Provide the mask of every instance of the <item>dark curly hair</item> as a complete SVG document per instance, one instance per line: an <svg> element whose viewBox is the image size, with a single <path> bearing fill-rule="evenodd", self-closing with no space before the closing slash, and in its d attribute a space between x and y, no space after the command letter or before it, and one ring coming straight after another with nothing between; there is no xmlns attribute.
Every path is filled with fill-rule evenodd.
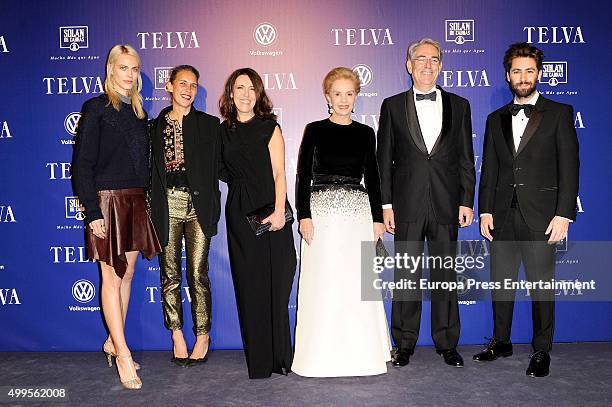
<svg viewBox="0 0 612 407"><path fill-rule="evenodd" d="M223 93L219 101L219 109L223 118L227 120L230 127L234 126L237 120L237 111L231 96L234 84L237 78L242 75L247 75L253 84L255 90L256 98L254 109L255 116L266 119L276 120L276 115L272 113L273 104L266 94L263 82L259 74L251 68L241 68L234 71L228 78L225 84Z"/></svg>
<svg viewBox="0 0 612 407"><path fill-rule="evenodd" d="M504 67L507 74L508 72L509 74L513 59L519 57L527 57L532 58L535 60L538 71L542 71L542 66L544 55L542 51L526 42L516 43L511 45L505 53L503 61Z"/></svg>

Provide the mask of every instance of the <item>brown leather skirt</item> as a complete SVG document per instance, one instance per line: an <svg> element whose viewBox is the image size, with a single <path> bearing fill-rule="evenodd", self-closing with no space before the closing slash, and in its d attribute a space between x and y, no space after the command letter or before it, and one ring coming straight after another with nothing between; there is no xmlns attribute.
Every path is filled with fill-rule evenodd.
<svg viewBox="0 0 612 407"><path fill-rule="evenodd" d="M87 227L86 236L86 246L89 259L102 261L113 267L117 275L122 278L126 272L127 264L126 252L139 251L150 260L157 254L161 252L161 247L152 223L146 209L146 202L143 188L131 188L129 189L108 190L98 191L98 200L106 226L106 239L101 239L95 236L90 227Z"/></svg>

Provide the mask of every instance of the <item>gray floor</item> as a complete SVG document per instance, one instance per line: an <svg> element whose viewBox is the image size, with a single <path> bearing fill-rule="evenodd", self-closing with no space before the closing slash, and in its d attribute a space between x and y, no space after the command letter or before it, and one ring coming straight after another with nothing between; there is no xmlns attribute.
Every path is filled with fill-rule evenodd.
<svg viewBox="0 0 612 407"><path fill-rule="evenodd" d="M556 344L552 354L551 375L546 378L530 378L525 375L530 347L516 344L514 356L489 363L475 364L470 357L481 347L465 346L459 348L467 364L463 369L447 367L431 347L418 347L409 366L399 369L390 366L387 375L358 378L310 379L291 374L287 377L275 375L271 379L248 380L242 351L213 351L207 365L190 368L179 368L170 363L168 352L134 353L135 359L143 365L140 374L144 387L139 391L127 391L120 386L116 370L106 367L103 353L0 353L0 386L67 387L70 401L67 405L160 406L268 406L305 405L342 406L490 406L498 405L523 406L612 406L612 343L584 343L580 344ZM55 405L49 402L38 403L30 401L22 405ZM338 363L342 363L342 358L355 357L359 355L338 355Z"/></svg>

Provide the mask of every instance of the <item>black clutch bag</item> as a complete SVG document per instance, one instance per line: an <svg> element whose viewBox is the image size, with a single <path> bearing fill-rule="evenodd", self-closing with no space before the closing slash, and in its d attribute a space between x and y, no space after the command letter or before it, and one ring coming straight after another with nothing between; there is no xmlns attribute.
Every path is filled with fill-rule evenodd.
<svg viewBox="0 0 612 407"><path fill-rule="evenodd" d="M388 252L381 238L380 240L380 237L376 243L376 256L379 257L385 258L390 257Z"/></svg>
<svg viewBox="0 0 612 407"><path fill-rule="evenodd" d="M251 212L246 215L246 219L256 236L258 236L270 230L271 223L262 223L262 220L266 218L271 215L274 211L275 205L272 203ZM287 200L285 203L285 223L293 221L293 212L291 206Z"/></svg>

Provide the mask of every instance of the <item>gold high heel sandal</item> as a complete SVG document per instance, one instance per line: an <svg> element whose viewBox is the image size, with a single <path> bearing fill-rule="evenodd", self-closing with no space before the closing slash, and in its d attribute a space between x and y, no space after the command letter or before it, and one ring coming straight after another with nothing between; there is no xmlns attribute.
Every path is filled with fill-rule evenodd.
<svg viewBox="0 0 612 407"><path fill-rule="evenodd" d="M119 369L119 363L117 363L117 369L120 379L122 385L125 389L134 390L138 390L142 388L142 383L135 370L133 361L131 355L116 355L117 362L120 360L125 360L128 364L129 368L128 370L130 374L130 378L125 380L121 376Z"/></svg>
<svg viewBox="0 0 612 407"><path fill-rule="evenodd" d="M112 360L113 357L117 357L114 347L111 341L107 339L104 343L103 348L103 352L104 352L107 359L107 363L109 368L112 368L113 365ZM136 370L140 370L141 367L137 362L133 361L134 366Z"/></svg>

